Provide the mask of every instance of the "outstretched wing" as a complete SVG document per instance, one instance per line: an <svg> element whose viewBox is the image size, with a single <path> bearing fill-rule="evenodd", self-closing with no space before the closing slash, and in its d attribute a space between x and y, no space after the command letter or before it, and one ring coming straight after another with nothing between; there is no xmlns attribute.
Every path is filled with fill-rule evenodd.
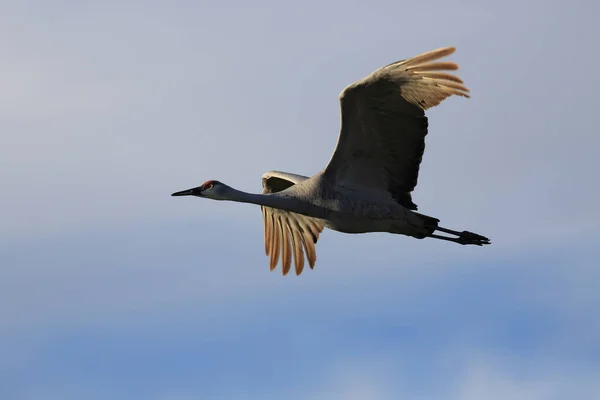
<svg viewBox="0 0 600 400"><path fill-rule="evenodd" d="M292 255L293 252L295 271L298 276L303 272L305 255L311 269L315 267L316 253L315 245L324 226L315 219L303 215L270 207L261 206L264 222L264 238L266 255L270 257L270 271L274 270L277 265L281 254L283 276L291 270ZM286 189L308 178L304 176L275 171L269 171L262 175L263 193L275 193Z"/></svg>
<svg viewBox="0 0 600 400"><path fill-rule="evenodd" d="M451 62L434 62L438 59L450 55L456 50L452 46L431 51L406 60L398 61L378 69L370 75L346 87L340 94L341 118L341 130L336 148L324 172L326 177L342 186L355 186L385 191L400 204L415 211L418 207L412 201L411 193L417 184L419 169L424 151L428 125L425 110L435 106L451 95L469 97L468 90L457 76L441 71L458 69L458 65Z"/></svg>

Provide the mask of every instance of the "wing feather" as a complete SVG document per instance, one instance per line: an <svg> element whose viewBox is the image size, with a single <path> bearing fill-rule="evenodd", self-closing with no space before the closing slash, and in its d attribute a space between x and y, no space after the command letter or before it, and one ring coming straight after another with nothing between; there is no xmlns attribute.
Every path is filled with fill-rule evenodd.
<svg viewBox="0 0 600 400"><path fill-rule="evenodd" d="M263 213L264 229L264 238L265 252L267 256L269 255L270 251L270 246L272 239L271 240L272 230L272 223L269 221L272 217L270 213L268 211L266 207L261 207L262 215Z"/></svg>
<svg viewBox="0 0 600 400"><path fill-rule="evenodd" d="M408 59L395 62L378 69L370 75L346 87L340 94L341 118L341 128L337 146L324 172L326 177L342 186L356 186L380 191L385 195L390 196L400 204L415 211L418 207L413 203L411 193L417 185L419 170L425 148L425 137L428 131L428 121L424 111L437 105L451 95L469 97L469 90L460 78L444 71L459 69L456 63L436 60L454 53L455 47L446 47L427 52Z"/></svg>
<svg viewBox="0 0 600 400"><path fill-rule="evenodd" d="M279 260L279 254L281 242L280 238L281 236L281 224L279 218L278 219L274 215L272 219L273 223L273 234L271 250L271 257L270 270L273 271L277 265Z"/></svg>
<svg viewBox="0 0 600 400"><path fill-rule="evenodd" d="M270 257L270 271L274 270L279 262L279 258L281 254L282 275L287 275L291 269L293 257L295 273L299 276L303 271L306 260L310 268L314 268L317 259L315 245L324 227L318 220L302 215L269 207L261 206L264 223L265 254ZM276 171L270 171L262 175L263 193L273 193L284 190L308 178L307 177Z"/></svg>
<svg viewBox="0 0 600 400"><path fill-rule="evenodd" d="M288 223L282 221L280 216L280 221L282 233L282 274L285 276L290 271L292 259L292 251L290 243L290 234L294 235L293 234L290 229L290 227Z"/></svg>
<svg viewBox="0 0 600 400"><path fill-rule="evenodd" d="M306 255L309 265L310 268L313 269L316 261L316 251L312 236L310 236L305 232L304 231L303 237L303 241L305 249Z"/></svg>
<svg viewBox="0 0 600 400"><path fill-rule="evenodd" d="M302 240L300 236L300 233L297 229L292 232L293 243L294 247L294 251L295 269L296 275L300 275L302 273L304 265L304 257ZM289 224L288 227L291 232L291 227Z"/></svg>

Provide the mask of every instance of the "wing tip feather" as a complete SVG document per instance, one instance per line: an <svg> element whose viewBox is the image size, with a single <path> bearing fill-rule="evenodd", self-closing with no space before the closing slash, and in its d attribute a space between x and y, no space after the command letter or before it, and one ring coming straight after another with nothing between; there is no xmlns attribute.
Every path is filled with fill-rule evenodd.
<svg viewBox="0 0 600 400"><path fill-rule="evenodd" d="M276 209L269 207L264 207L262 211L265 219L265 250L270 259L269 265L270 271L274 271L281 260L282 272L283 277L288 275L291 270L292 260L294 263L294 269L297 276L302 275L306 261L312 270L316 262L316 252L315 245L318 239L319 235L323 230L324 226L312 219L289 212Z"/></svg>

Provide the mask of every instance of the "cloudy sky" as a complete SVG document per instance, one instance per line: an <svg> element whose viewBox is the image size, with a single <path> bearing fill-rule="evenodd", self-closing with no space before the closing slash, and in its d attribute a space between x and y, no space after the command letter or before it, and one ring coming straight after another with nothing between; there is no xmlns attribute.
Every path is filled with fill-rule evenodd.
<svg viewBox="0 0 600 400"><path fill-rule="evenodd" d="M0 398L26 400L367 399L425 399L478 400L597 399L600 395L600 266L600 214L598 112L598 6L590 1L471 2L327 1L284 2L122 1L2 1L0 11ZM492 239L492 246L481 248L387 234L347 235L326 230L319 242L317 267L299 277L268 271L260 209L255 206L170 197L171 193L215 178L243 190L260 192L260 174L272 168L311 176L326 164L336 143L339 126L338 95L342 88L384 64L448 45L458 47L451 59L461 64L459 75L471 90L472 99L452 98L429 112L430 134L414 199L423 213L441 218L443 226L482 233Z"/></svg>

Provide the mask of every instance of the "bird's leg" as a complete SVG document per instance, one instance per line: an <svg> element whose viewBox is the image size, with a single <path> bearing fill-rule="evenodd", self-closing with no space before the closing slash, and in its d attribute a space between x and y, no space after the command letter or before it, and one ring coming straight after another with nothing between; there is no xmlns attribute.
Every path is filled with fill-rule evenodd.
<svg viewBox="0 0 600 400"><path fill-rule="evenodd" d="M464 245L477 245L479 246L491 243L489 239L481 235L476 234L468 231L464 231L460 232L448 229L441 227L437 227L436 230L458 236L457 238L452 238L444 236L433 234L429 236L433 238L450 241Z"/></svg>
<svg viewBox="0 0 600 400"><path fill-rule="evenodd" d="M437 239L444 240L462 244L458 238L453 238L440 235L432 234L428 236L435 239Z"/></svg>

